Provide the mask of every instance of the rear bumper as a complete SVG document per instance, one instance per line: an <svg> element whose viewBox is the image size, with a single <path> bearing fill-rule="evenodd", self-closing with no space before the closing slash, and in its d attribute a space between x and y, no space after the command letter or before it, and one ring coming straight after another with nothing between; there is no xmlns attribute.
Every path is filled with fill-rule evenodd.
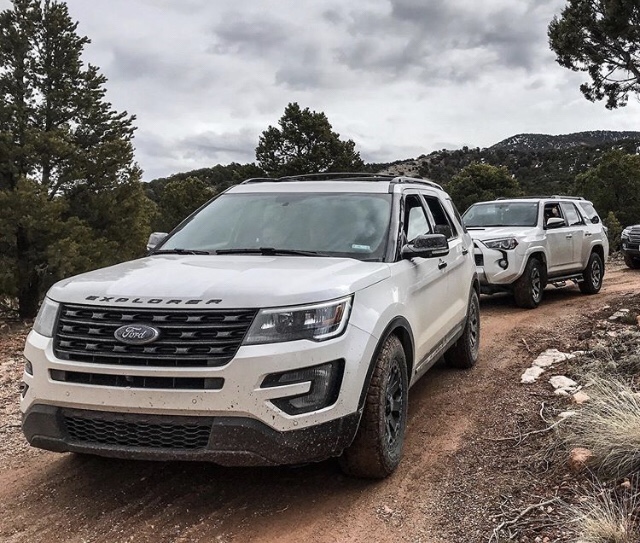
<svg viewBox="0 0 640 543"><path fill-rule="evenodd" d="M279 433L258 420L242 417L199 417L151 415L70 409L36 403L23 416L22 430L31 445L52 451L85 453L124 459L209 461L228 466L250 466L292 464L322 460L339 455L354 439L360 419L360 412L314 426Z"/></svg>

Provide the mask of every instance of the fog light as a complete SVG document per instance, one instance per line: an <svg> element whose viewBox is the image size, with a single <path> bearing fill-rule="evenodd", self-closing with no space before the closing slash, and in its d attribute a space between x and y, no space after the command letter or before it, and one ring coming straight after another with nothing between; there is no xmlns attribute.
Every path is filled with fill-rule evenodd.
<svg viewBox="0 0 640 543"><path fill-rule="evenodd" d="M20 387L20 393L22 398L24 398L27 392L29 387L25 382L21 382Z"/></svg>
<svg viewBox="0 0 640 543"><path fill-rule="evenodd" d="M338 397L344 366L344 360L336 360L322 365L267 375L262 384L262 388L268 388L292 384L310 382L310 388L308 392L298 395L279 398L270 400L274 405L289 415L295 415L314 411L326 407L335 403Z"/></svg>
<svg viewBox="0 0 640 543"><path fill-rule="evenodd" d="M498 261L498 265L504 270L506 270L508 267L508 261L505 259L500 259L502 260Z"/></svg>

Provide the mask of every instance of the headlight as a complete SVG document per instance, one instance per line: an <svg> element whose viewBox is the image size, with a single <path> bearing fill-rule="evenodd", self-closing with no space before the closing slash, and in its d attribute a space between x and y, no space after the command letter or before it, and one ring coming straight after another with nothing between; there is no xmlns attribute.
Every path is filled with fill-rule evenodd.
<svg viewBox="0 0 640 543"><path fill-rule="evenodd" d="M59 304L45 297L34 322L33 329L38 333L46 337L52 337L59 307Z"/></svg>
<svg viewBox="0 0 640 543"><path fill-rule="evenodd" d="M625 228L622 232L621 237L624 238L629 238L630 233L631 229L629 228Z"/></svg>
<svg viewBox="0 0 640 543"><path fill-rule="evenodd" d="M338 336L343 333L348 321L353 297L349 296L338 300L310 305L271 309L264 309L259 312L251 326L244 341L244 345L250 345L291 341L305 339L316 341L327 340Z"/></svg>
<svg viewBox="0 0 640 543"><path fill-rule="evenodd" d="M512 250L516 248L519 242L514 238L505 238L503 239L494 240L488 241L483 242L488 248L493 249L508 250Z"/></svg>

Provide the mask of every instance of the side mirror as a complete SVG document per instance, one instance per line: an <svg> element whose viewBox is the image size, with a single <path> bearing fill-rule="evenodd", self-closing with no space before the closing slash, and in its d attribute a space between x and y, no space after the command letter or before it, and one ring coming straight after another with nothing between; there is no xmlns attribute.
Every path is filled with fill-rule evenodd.
<svg viewBox="0 0 640 543"><path fill-rule="evenodd" d="M546 227L549 229L553 229L562 227L566 226L566 223L564 219L559 217L552 217L547 220Z"/></svg>
<svg viewBox="0 0 640 543"><path fill-rule="evenodd" d="M594 224L598 224L600 221L600 219L598 215L596 215L591 218L591 223Z"/></svg>
<svg viewBox="0 0 640 543"><path fill-rule="evenodd" d="M149 239L146 246L147 251L151 251L163 241L168 235L168 233L160 232L155 232L150 234Z"/></svg>
<svg viewBox="0 0 640 543"><path fill-rule="evenodd" d="M446 236L442 234L431 234L427 235L421 235L403 246L401 252L402 259L412 259L416 257L425 258L433 258L447 255L449 252L449 245Z"/></svg>

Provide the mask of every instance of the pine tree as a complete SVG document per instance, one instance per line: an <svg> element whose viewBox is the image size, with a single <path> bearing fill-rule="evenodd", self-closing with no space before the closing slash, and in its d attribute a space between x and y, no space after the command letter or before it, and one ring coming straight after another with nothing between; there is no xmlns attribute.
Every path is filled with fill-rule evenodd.
<svg viewBox="0 0 640 543"><path fill-rule="evenodd" d="M270 126L261 134L256 151L256 158L259 167L270 176L281 176L321 172L360 171L364 169L364 164L352 140L342 141L337 133L333 131L328 119L324 113L311 111L306 107L303 111L297 103L289 103L279 121L280 128Z"/></svg>
<svg viewBox="0 0 640 543"><path fill-rule="evenodd" d="M80 271L115 259L105 248L126 239L132 245L141 245L152 211L139 185L140 171L133 159L134 116L116 112L105 99L105 79L94 65L83 63L82 52L90 40L77 34L77 23L72 20L65 4L54 0L13 0L13 7L0 13L0 191L3 199L26 210L22 217L0 209L5 228L0 239L1 265L16 272L0 281L0 293L17 296L20 315L25 318L34 316L43 289L64 274ZM139 205L129 206L129 219L138 218L141 228L131 236L107 231L93 220L98 207L117 203L117 194L124 191ZM50 243L43 247L43 229L33 219L39 215L46 217L47 230L68 241L67 246L56 243L57 253L52 255ZM113 210L111 229L125 216ZM84 195L83 206L75 201Z"/></svg>

